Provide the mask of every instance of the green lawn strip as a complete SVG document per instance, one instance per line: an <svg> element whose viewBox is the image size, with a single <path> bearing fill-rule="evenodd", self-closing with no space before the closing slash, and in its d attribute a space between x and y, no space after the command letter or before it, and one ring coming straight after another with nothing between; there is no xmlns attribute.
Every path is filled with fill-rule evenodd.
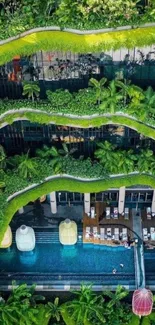
<svg viewBox="0 0 155 325"><path fill-rule="evenodd" d="M94 181L86 181L88 180L82 181L77 179L73 179L65 177L58 178L50 180L35 186L33 189L30 189L25 192L20 194L9 201L6 208L4 212L4 218L1 223L0 242L2 241L3 237L8 225L16 211L23 206L27 205L28 202L36 200L39 197L45 194L48 194L53 191L65 191L85 193L95 193L99 192L104 191L110 188L118 188L122 186L126 186L143 185L149 186L155 189L155 177L150 175L146 175L134 174L135 175L119 176L114 178L108 179L101 179Z"/></svg>
<svg viewBox="0 0 155 325"><path fill-rule="evenodd" d="M130 30L120 31L105 32L105 33L85 35L79 35L67 32L59 31L48 31L36 32L31 34L9 42L2 45L0 45L0 63L1 65L12 60L15 55L29 55L40 50L50 51L48 50L57 51L69 51L77 53L98 52L103 51L116 50L122 48L131 48L138 47L149 46L155 43L155 27L143 28L139 28Z"/></svg>
<svg viewBox="0 0 155 325"><path fill-rule="evenodd" d="M155 139L155 128L152 127L148 125L143 124L141 121L137 121L129 117L118 115L105 116L91 117L91 116L86 119L82 119L82 117L76 118L71 117L48 114L40 112L24 112L16 111L18 112L9 113L9 114L2 117L0 121L0 126L2 126L5 122L11 125L14 121L14 119L22 118L24 121L24 118L27 119L32 122L42 124L48 124L52 123L52 124L72 126L79 127L87 128L92 127L99 127L106 124L114 124L123 125L135 130L140 133L147 137L149 137L153 139Z"/></svg>

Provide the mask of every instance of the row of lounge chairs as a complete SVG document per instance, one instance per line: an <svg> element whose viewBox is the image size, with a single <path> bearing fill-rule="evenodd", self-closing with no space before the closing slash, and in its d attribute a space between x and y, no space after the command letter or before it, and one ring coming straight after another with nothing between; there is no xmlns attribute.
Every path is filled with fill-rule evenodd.
<svg viewBox="0 0 155 325"><path fill-rule="evenodd" d="M143 228L143 240L146 241L151 240L155 241L155 228L154 227L150 227L150 233L149 233L147 228Z"/></svg>
<svg viewBox="0 0 155 325"><path fill-rule="evenodd" d="M106 219L110 219L111 217L115 219L118 219L118 208L116 207L113 208L113 212L111 214L111 209L110 207L106 207ZM124 213L124 218L125 220L129 220L129 208L125 208Z"/></svg>
<svg viewBox="0 0 155 325"><path fill-rule="evenodd" d="M90 227L86 227L86 231L85 238L88 239L92 237L95 238L100 238L100 240L117 240L117 242L120 238L121 235L121 241L127 241L128 238L127 233L127 228L122 228L122 232L120 234L119 229L120 228L114 228L114 232L112 236L112 229L110 227L106 229L102 227L100 228L100 232L98 235L97 227L93 227L92 233Z"/></svg>

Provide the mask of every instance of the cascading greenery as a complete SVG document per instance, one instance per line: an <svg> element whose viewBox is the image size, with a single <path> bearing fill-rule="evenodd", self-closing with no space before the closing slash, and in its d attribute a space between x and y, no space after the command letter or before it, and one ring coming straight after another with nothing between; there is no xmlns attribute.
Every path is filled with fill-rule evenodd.
<svg viewBox="0 0 155 325"><path fill-rule="evenodd" d="M127 84L118 80L114 80L108 83L104 77L100 82L92 78L90 82L91 87L80 90L76 93L71 94L68 90L58 90L55 92L47 91L48 100L34 102L26 100L10 100L0 100L0 113L4 114L0 119L0 126L3 126L3 123L13 124L14 119L25 118L33 122L44 124L54 123L64 125L73 125L86 128L91 126L98 127L105 124L111 124L109 123L124 125L137 130L140 133L148 137L155 138L155 93L151 87L149 87L144 91L139 87L132 84ZM72 116L66 116L63 114L72 114ZM86 114L88 118L81 118ZM99 116L91 116L96 113ZM34 109L39 112L33 112Z"/></svg>
<svg viewBox="0 0 155 325"><path fill-rule="evenodd" d="M73 152L69 151L64 145L62 149L58 150L54 147L49 148L45 147L41 150L37 150L37 157L33 158L29 157L28 153L25 155L11 157L6 159L4 167L0 172L0 182L3 183L0 194L0 201L1 209L0 222L1 228L0 237L0 241L2 240L4 233L14 214L20 207L26 205L28 202L33 201L42 195L50 193L53 190L67 190L75 192L99 192L111 187L115 187L137 185L147 185L153 187L155 186L155 157L152 151L148 149L137 152L121 150L106 141L103 143L99 143L95 155L97 159L93 161L89 158L85 159L76 159L72 156ZM18 191L22 190L33 184L38 184L32 189L28 190L7 202L8 197ZM58 174L62 174L62 176L51 180L45 181L47 177ZM78 179L72 179L63 176L65 173ZM125 176L110 177L111 174L122 174ZM136 171L137 174L127 175ZM84 180L79 180L79 176Z"/></svg>
<svg viewBox="0 0 155 325"><path fill-rule="evenodd" d="M91 52L93 53L112 50L117 50L121 48L128 48L141 47L153 45L155 42L155 27L141 27L129 30L117 31L112 31L103 33L99 33L87 34L83 35L62 31L37 31L21 37L16 40L12 40L0 45L0 65L11 61L14 56L18 55L22 56L26 56L35 53L40 50L47 51L70 51L73 53L86 53Z"/></svg>

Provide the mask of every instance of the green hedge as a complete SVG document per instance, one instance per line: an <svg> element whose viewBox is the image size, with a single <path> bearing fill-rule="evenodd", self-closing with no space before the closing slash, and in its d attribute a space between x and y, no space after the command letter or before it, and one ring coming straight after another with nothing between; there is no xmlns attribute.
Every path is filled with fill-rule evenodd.
<svg viewBox="0 0 155 325"><path fill-rule="evenodd" d="M129 176L119 177L107 179L102 179L95 181L81 181L77 179L73 179L67 178L62 176L62 177L50 180L38 185L32 189L31 189L26 192L19 195L8 202L5 208L3 220L1 220L0 242L2 241L3 237L8 225L16 211L21 207L27 205L28 202L36 200L39 197L45 194L47 194L53 191L65 191L85 193L93 193L97 192L104 191L110 188L119 188L120 186L124 186L145 185L150 187L155 188L155 177L148 175L143 175L145 174L140 175L134 174L136 175Z"/></svg>
<svg viewBox="0 0 155 325"><path fill-rule="evenodd" d="M88 116L88 118L86 119L82 119L82 117L77 118L61 115L51 114L44 112L33 112L29 111L25 112L20 112L20 109L19 111L11 113L8 114L3 117L1 117L0 122L0 127L2 127L3 123L7 122L5 123L11 124L13 123L15 119L21 118L24 119L22 120L27 119L32 122L42 124L48 124L52 123L52 124L72 126L79 127L87 128L92 127L99 127L103 125L110 124L123 125L133 129L147 137L149 137L153 139L155 139L155 128L152 126L147 125L140 121L136 120L135 120L131 117L127 117L118 115L115 112L115 115L107 116L102 116L94 117Z"/></svg>
<svg viewBox="0 0 155 325"><path fill-rule="evenodd" d="M109 32L97 34L83 35L79 35L67 32L59 31L50 31L36 32L16 40L11 41L0 46L0 65L1 65L12 60L15 55L29 55L36 52L40 50L65 51L70 51L80 53L82 53L108 51L112 49L115 50L122 48L130 48L148 46L155 44L155 27L151 27L147 28L144 28L139 28L130 30Z"/></svg>

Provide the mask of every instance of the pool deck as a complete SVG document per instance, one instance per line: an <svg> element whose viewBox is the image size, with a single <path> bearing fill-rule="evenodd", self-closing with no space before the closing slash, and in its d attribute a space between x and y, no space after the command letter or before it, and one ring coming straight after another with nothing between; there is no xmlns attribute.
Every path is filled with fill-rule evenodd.
<svg viewBox="0 0 155 325"><path fill-rule="evenodd" d="M119 233L123 232L122 231L122 228L127 228L127 234L130 235L131 240L133 236L132 231L128 230L133 228L132 215L131 210L129 210L129 219L127 220L121 215L119 215L117 219L112 218L108 219L104 218L100 221L100 217L103 213L106 207L105 203L100 202L96 202L95 205L95 218L87 217L89 216L85 213L84 212L83 223L83 243L89 243L106 245L111 246L120 246L120 245L124 246L124 242L119 239L120 240L115 240L114 235L114 229L117 228L119 229ZM100 237L100 228L105 228L105 233L107 233L107 228L111 228L111 232L112 236L111 240L104 239L103 241ZM99 234L96 238L93 236L88 237L90 238L86 238L86 227L90 227L90 228L93 233L93 227L97 227L97 233Z"/></svg>

